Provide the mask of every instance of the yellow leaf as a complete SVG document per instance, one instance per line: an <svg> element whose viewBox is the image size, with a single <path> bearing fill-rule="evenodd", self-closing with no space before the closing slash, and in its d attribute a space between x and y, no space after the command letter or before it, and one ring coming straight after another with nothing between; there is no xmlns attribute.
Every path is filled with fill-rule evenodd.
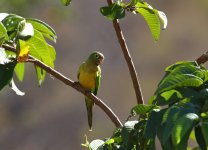
<svg viewBox="0 0 208 150"><path fill-rule="evenodd" d="M29 56L29 49L30 47L25 41L19 40L20 47L20 51L17 58L18 62L23 62L27 61L27 60Z"/></svg>

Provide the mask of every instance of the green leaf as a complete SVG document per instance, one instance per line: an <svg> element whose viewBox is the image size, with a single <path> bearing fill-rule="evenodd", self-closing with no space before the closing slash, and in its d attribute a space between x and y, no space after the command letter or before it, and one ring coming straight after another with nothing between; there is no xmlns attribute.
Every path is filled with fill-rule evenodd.
<svg viewBox="0 0 208 150"><path fill-rule="evenodd" d="M7 31L8 37L9 35L9 39L14 41L14 39L15 41L17 37L18 39L19 34L23 29L25 25L25 19L20 16L13 14L11 14L9 15L2 20L2 22L5 27Z"/></svg>
<svg viewBox="0 0 208 150"><path fill-rule="evenodd" d="M100 11L103 15L104 16L111 20L120 19L125 17L125 9L121 6L116 3L114 3L114 4L110 6L102 7L101 6Z"/></svg>
<svg viewBox="0 0 208 150"><path fill-rule="evenodd" d="M176 68L182 66L194 66L198 68L200 68L200 66L194 61L180 61L176 62L176 63L169 66L165 68L166 73L167 72L170 72Z"/></svg>
<svg viewBox="0 0 208 150"><path fill-rule="evenodd" d="M184 137L184 136L188 134L189 135L192 129L199 120L199 116L197 114L193 113L189 113L187 114L183 115L185 116L179 117L181 118L177 120L171 133L172 134L171 138L172 138L173 145L175 146L179 145L182 141Z"/></svg>
<svg viewBox="0 0 208 150"><path fill-rule="evenodd" d="M61 3L65 6L66 6L70 5L71 1L72 0L61 0Z"/></svg>
<svg viewBox="0 0 208 150"><path fill-rule="evenodd" d="M196 141L195 134L195 130L192 130L190 134L190 139L194 141Z"/></svg>
<svg viewBox="0 0 208 150"><path fill-rule="evenodd" d="M47 46L48 48L49 54L50 52L50 57L53 62L56 60L56 52L53 46L52 46L48 44ZM54 67L54 65L51 66Z"/></svg>
<svg viewBox="0 0 208 150"><path fill-rule="evenodd" d="M24 72L25 66L24 68L24 63L17 63L17 65L15 67L15 72L17 77L19 81L23 81L24 77Z"/></svg>
<svg viewBox="0 0 208 150"><path fill-rule="evenodd" d="M138 105L132 108L130 113L133 117L134 116L147 113L151 111L151 110L157 106L153 105L150 105L142 104L138 104Z"/></svg>
<svg viewBox="0 0 208 150"><path fill-rule="evenodd" d="M148 139L154 139L156 135L157 127L158 120L157 118L159 112L161 112L157 109L153 110L152 110L150 114L147 122L146 127L144 131L144 137Z"/></svg>
<svg viewBox="0 0 208 150"><path fill-rule="evenodd" d="M189 114L195 114L196 112L194 106L193 108L187 107L185 107L186 105L184 107L180 106L180 107L176 104L174 105L173 105L169 108L167 110L164 114L163 117L161 124L164 124L163 129L160 140L163 145L168 142L169 138L174 131L172 130L175 130L174 127L177 126L177 121L179 120L183 120L183 118L181 119L182 116L185 116Z"/></svg>
<svg viewBox="0 0 208 150"><path fill-rule="evenodd" d="M208 133L207 135L208 129L208 119L207 119L203 121L201 126L201 130L205 141L206 142L206 146L208 146Z"/></svg>
<svg viewBox="0 0 208 150"><path fill-rule="evenodd" d="M159 39L160 35L160 21L158 16L155 12L155 10L150 7L140 7L136 9L136 13L138 13L142 15L147 23L149 27L153 37L156 42Z"/></svg>
<svg viewBox="0 0 208 150"><path fill-rule="evenodd" d="M165 126L163 128L163 132L162 132L160 140L161 144L163 144L164 145L167 141L169 138L171 134L171 132L177 119L180 117L179 114L179 108L173 107L174 108L170 108L164 113L163 118L161 124L165 124Z"/></svg>
<svg viewBox="0 0 208 150"><path fill-rule="evenodd" d="M40 32L35 29L34 36L33 36L26 41L26 42L30 47L30 55L31 55L48 65L53 68L54 66L55 56L55 52L54 48L47 43L46 42L43 36ZM40 85L43 83L45 76L45 71L40 68L36 66L36 71L38 79L39 86Z"/></svg>
<svg viewBox="0 0 208 150"><path fill-rule="evenodd" d="M122 138L120 137L116 137L109 139L104 143L108 145L115 143L119 143L122 142Z"/></svg>
<svg viewBox="0 0 208 150"><path fill-rule="evenodd" d="M44 70L41 68L37 66L35 66L37 78L38 78L38 85L41 86L44 81L46 73L45 70Z"/></svg>
<svg viewBox="0 0 208 150"><path fill-rule="evenodd" d="M195 89L184 87L180 88L178 88L163 92L164 93L158 94L157 94L154 96L153 103L159 105L167 105L167 104L171 105L179 101L184 100L188 98L193 99L191 98L198 97L200 96L199 92L194 90Z"/></svg>
<svg viewBox="0 0 208 150"><path fill-rule="evenodd" d="M4 42L5 41L9 40L8 39L7 31L3 24L0 22L0 47Z"/></svg>
<svg viewBox="0 0 208 150"><path fill-rule="evenodd" d="M0 82L1 80L0 85L0 89L1 91L3 87L10 84L10 83L12 79L13 74L15 65L13 62L9 62L11 63L4 64L0 64Z"/></svg>
<svg viewBox="0 0 208 150"><path fill-rule="evenodd" d="M207 149L206 146L207 148L206 143L203 136L201 126L200 127L199 125L195 127L195 136L196 140L199 145L201 149L202 150L206 150Z"/></svg>
<svg viewBox="0 0 208 150"><path fill-rule="evenodd" d="M134 6L138 3L142 1L140 0L132 0L130 4L130 6Z"/></svg>
<svg viewBox="0 0 208 150"><path fill-rule="evenodd" d="M44 22L40 20L31 18L27 18L26 21L27 22L32 24L34 28L35 29L42 33L44 36L45 37L49 39L54 41L55 42L56 42L57 36L55 32L52 27L51 27L47 24Z"/></svg>
<svg viewBox="0 0 208 150"><path fill-rule="evenodd" d="M54 66L55 54L53 53L55 53L53 48L49 45L48 44L45 40L41 33L39 31L35 30L34 29L35 33L34 31L34 36L33 36L26 41L26 43L30 46L29 50L30 48L30 54L36 58L42 61L46 64L53 68Z"/></svg>
<svg viewBox="0 0 208 150"><path fill-rule="evenodd" d="M176 88L181 87L197 87L201 86L204 82L206 78L205 79L206 74L207 74L205 70L203 70L198 66L190 65L190 63L186 63L188 64L179 64L168 67L168 69L166 69L166 73L162 80L161 80L155 93L157 94L160 93Z"/></svg>
<svg viewBox="0 0 208 150"><path fill-rule="evenodd" d="M124 125L123 129L122 127L121 135L123 142L121 146L125 149L133 149L134 145L134 144L136 141L136 136L134 136L135 130L134 131L134 126L139 122L137 121L127 121Z"/></svg>
<svg viewBox="0 0 208 150"><path fill-rule="evenodd" d="M17 30L18 27L20 22L23 21L25 21L23 20L25 19L20 16L13 14L11 14L9 15L2 20L3 25L4 25L8 32L12 32L16 30Z"/></svg>
<svg viewBox="0 0 208 150"><path fill-rule="evenodd" d="M183 97L183 95L178 91L174 89L172 90L170 90L157 95L154 100L154 102L158 105L162 105L171 104L178 101L179 99L180 101Z"/></svg>

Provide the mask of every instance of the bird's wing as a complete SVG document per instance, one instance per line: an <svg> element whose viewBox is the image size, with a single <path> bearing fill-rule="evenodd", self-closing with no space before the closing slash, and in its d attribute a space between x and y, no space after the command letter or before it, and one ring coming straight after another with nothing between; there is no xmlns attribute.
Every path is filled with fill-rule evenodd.
<svg viewBox="0 0 208 150"><path fill-rule="evenodd" d="M101 73L101 69L99 68L96 74L95 83L95 88L93 92L94 95L97 95L98 90L100 85Z"/></svg>

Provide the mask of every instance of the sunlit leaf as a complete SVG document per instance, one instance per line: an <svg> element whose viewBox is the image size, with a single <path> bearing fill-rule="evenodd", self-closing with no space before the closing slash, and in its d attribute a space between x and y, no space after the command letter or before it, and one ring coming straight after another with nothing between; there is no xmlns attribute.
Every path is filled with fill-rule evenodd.
<svg viewBox="0 0 208 150"><path fill-rule="evenodd" d="M38 85L41 86L45 78L46 73L45 70L44 70L41 68L37 66L35 66L37 78L38 78Z"/></svg>
<svg viewBox="0 0 208 150"><path fill-rule="evenodd" d="M193 113L189 113L185 115L179 118L181 119L177 120L175 124L171 134L172 134L172 140L174 146L175 144L175 146L179 144L183 139L186 134L190 134L191 131L194 126L199 120L199 116L197 114Z"/></svg>
<svg viewBox="0 0 208 150"><path fill-rule="evenodd" d="M3 24L0 22L0 47L4 42L5 41L9 40L8 39L7 31Z"/></svg>
<svg viewBox="0 0 208 150"><path fill-rule="evenodd" d="M45 40L41 33L35 29L34 36L33 36L26 41L26 42L30 47L30 55L31 55L36 58L53 68L54 67L55 53L54 49L49 45L48 44ZM44 81L45 75L45 71L41 69L38 67L36 67L36 71L38 78L39 85Z"/></svg>
<svg viewBox="0 0 208 150"><path fill-rule="evenodd" d="M132 116L134 116L147 113L152 110L152 109L156 107L156 106L153 105L139 104L138 105L132 108L130 113L131 113Z"/></svg>
<svg viewBox="0 0 208 150"><path fill-rule="evenodd" d="M7 31L8 37L9 35L9 39L14 41L18 36L19 32L21 32L23 29L25 25L25 19L20 16L13 14L11 14L9 15L2 20L2 22L5 27Z"/></svg>
<svg viewBox="0 0 208 150"><path fill-rule="evenodd" d="M120 19L125 17L125 9L121 6L116 3L113 4L113 5L100 8L100 11L103 15L104 16L111 20Z"/></svg>
<svg viewBox="0 0 208 150"><path fill-rule="evenodd" d="M116 137L112 138L106 141L105 144L110 145L108 144L118 143L122 142L122 138L120 137Z"/></svg>
<svg viewBox="0 0 208 150"><path fill-rule="evenodd" d="M170 72L176 68L176 67L185 66L193 66L199 68L201 67L194 61L179 61L165 68L166 73L167 72Z"/></svg>
<svg viewBox="0 0 208 150"><path fill-rule="evenodd" d="M24 96L25 94L25 93L19 90L15 84L12 78L10 85L11 89L18 95L20 96Z"/></svg>
<svg viewBox="0 0 208 150"><path fill-rule="evenodd" d="M31 46L30 47L30 54L36 58L42 61L51 67L54 67L55 53L54 49L49 45L48 44L45 40L42 35L39 31L35 30L34 35L35 36L33 36L26 41L27 45Z"/></svg>
<svg viewBox="0 0 208 150"><path fill-rule="evenodd" d="M174 89L172 90L170 90L162 93L158 95L157 96L154 101L156 101L157 105L162 105L171 104L183 98L183 95L178 91Z"/></svg>
<svg viewBox="0 0 208 150"><path fill-rule="evenodd" d="M52 46L48 44L47 46L48 48L49 54L50 52L50 57L53 62L56 60L56 52L53 46ZM53 66L52 65L52 67L53 67Z"/></svg>
<svg viewBox="0 0 208 150"><path fill-rule="evenodd" d="M47 24L44 22L40 20L31 18L27 18L26 21L27 22L32 24L34 28L40 32L47 38L51 39L55 42L57 38L57 36L55 32L52 27L51 27Z"/></svg>
<svg viewBox="0 0 208 150"><path fill-rule="evenodd" d="M201 86L204 82L205 81L207 72L197 66L195 66L190 63L185 64L181 63L182 64L172 65L167 70L166 68L166 73L162 80L160 82L157 89L156 94L164 92L175 88L182 87L197 87Z"/></svg>
<svg viewBox="0 0 208 150"><path fill-rule="evenodd" d="M70 5L71 1L72 0L61 0L62 4L65 6L66 6Z"/></svg>
<svg viewBox="0 0 208 150"><path fill-rule="evenodd" d="M132 0L130 4L130 6L134 6L139 2L141 2L141 0Z"/></svg>
<svg viewBox="0 0 208 150"><path fill-rule="evenodd" d="M166 16L164 12L160 11L156 11L162 23L162 29L166 29L167 27L168 21Z"/></svg>
<svg viewBox="0 0 208 150"><path fill-rule="evenodd" d="M164 105L171 104L187 99L197 97L199 96L199 92L194 90L194 89L186 87L179 87L181 88L177 88L163 92L159 94L156 94L153 98L153 103L159 105Z"/></svg>
<svg viewBox="0 0 208 150"><path fill-rule="evenodd" d="M7 13L0 13L0 22L10 14Z"/></svg>
<svg viewBox="0 0 208 150"><path fill-rule="evenodd" d="M17 65L15 67L15 72L17 77L19 81L23 81L24 76L24 72L25 66L24 68L24 63L17 63Z"/></svg>
<svg viewBox="0 0 208 150"><path fill-rule="evenodd" d="M23 29L20 33L19 35L23 37L29 36L33 36L34 34L34 29L31 23L25 23L25 25Z"/></svg>
<svg viewBox="0 0 208 150"><path fill-rule="evenodd" d="M160 21L158 16L153 9L146 7L140 7L136 9L136 12L142 15L147 23L149 27L155 41L157 41L159 39L160 35Z"/></svg>

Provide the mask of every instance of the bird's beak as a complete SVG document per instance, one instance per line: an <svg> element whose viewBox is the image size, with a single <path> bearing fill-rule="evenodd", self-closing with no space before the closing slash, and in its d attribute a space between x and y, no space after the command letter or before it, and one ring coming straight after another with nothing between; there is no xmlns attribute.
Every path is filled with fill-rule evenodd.
<svg viewBox="0 0 208 150"><path fill-rule="evenodd" d="M99 65L103 63L104 59L104 57L100 56L97 61L96 64Z"/></svg>
<svg viewBox="0 0 208 150"><path fill-rule="evenodd" d="M99 59L99 63L102 64L104 61L104 57L100 57Z"/></svg>

